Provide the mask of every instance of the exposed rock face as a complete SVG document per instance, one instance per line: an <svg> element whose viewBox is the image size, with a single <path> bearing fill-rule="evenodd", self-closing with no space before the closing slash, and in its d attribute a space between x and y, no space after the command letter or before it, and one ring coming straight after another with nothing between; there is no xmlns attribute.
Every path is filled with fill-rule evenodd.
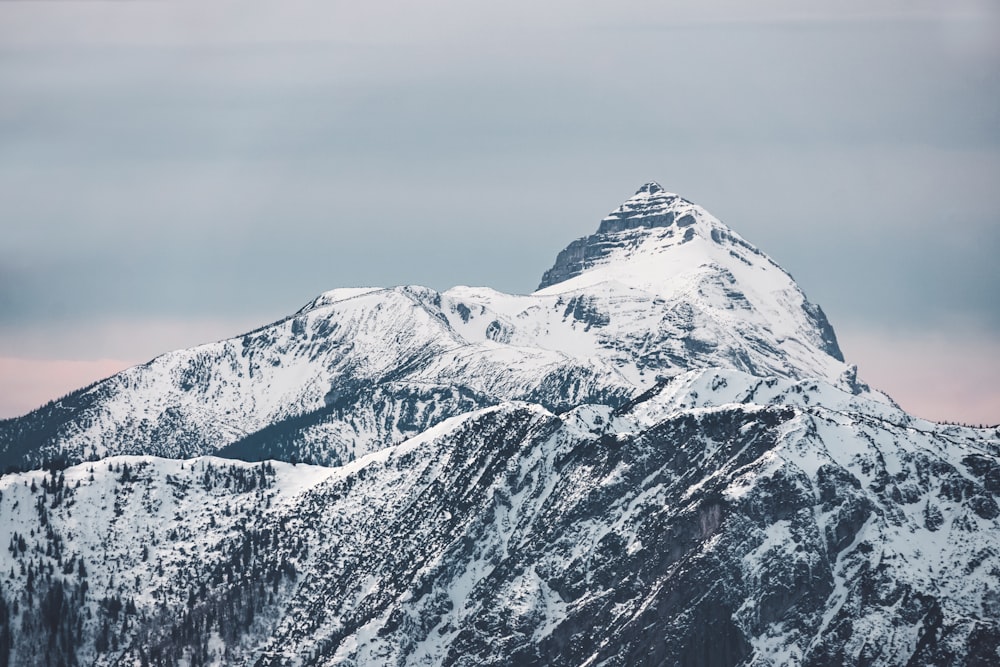
<svg viewBox="0 0 1000 667"><path fill-rule="evenodd" d="M678 220L676 205L692 204L679 196L665 191L658 183L651 182L644 185L628 200L602 220L598 230L598 234L609 234L639 227L668 227L676 222L681 229L694 223L694 217L682 214Z"/></svg>
<svg viewBox="0 0 1000 667"><path fill-rule="evenodd" d="M0 427L4 465L54 465L0 478L0 665L708 665L713 666L846 665L990 665L1000 659L1000 430L937 425L911 417L858 379L856 368L843 363L830 323L772 260L696 206L650 183L604 220L596 234L569 246L532 296L461 287L441 293L421 287L333 290L288 318L234 339L165 355Z"/></svg>
<svg viewBox="0 0 1000 667"><path fill-rule="evenodd" d="M538 288L540 290L576 276L585 271L597 261L608 256L612 250L623 248L626 244L618 243L611 236L624 231L642 228L668 228L672 226L681 229L694 225L695 217L689 212L695 205L674 194L666 192L658 183L651 182L644 185L628 200L601 221L596 234L576 240L559 253L554 266L545 273Z"/></svg>

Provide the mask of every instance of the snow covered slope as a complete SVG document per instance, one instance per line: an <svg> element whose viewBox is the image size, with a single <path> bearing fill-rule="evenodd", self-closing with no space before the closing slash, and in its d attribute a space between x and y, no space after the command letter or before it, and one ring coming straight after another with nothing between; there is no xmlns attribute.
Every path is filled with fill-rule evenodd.
<svg viewBox="0 0 1000 667"><path fill-rule="evenodd" d="M120 453L181 457L218 453L250 459L271 458L329 464L345 462L417 434L444 418L507 400L526 400L560 412L584 403L619 404L663 379L694 368L720 367L791 378L818 377L856 392L867 391L843 362L834 335L821 310L808 302L789 276L770 259L700 208L650 183L602 222L598 233L569 245L543 280L543 289L531 295L506 295L487 288L456 287L443 293L420 287L341 289L325 293L290 317L237 338L166 354L17 419L0 422L0 468L39 466L47 461L74 463Z"/></svg>
<svg viewBox="0 0 1000 667"><path fill-rule="evenodd" d="M794 377L804 375L835 380L843 372L842 357L834 333L821 309L808 301L791 277L775 262L699 206L663 190L657 183L649 183L602 221L596 234L576 241L561 252L554 267L545 273L537 295L560 294L601 294L609 301L628 300L648 304L662 300L668 305L660 322L665 334L653 344L671 351L684 367L692 367L691 359L715 362L707 365L732 367L758 374L772 372Z"/></svg>
<svg viewBox="0 0 1000 667"><path fill-rule="evenodd" d="M907 666L1000 665L1000 429L969 429L918 420L860 382L841 356L827 319L774 262L697 206L650 183L559 256L533 295L507 295L485 288L457 287L442 293L420 287L345 289L324 293L292 316L234 339L167 354L0 426L1 465L35 469L1 475L0 479L0 667L4 665L505 665Z"/></svg>
<svg viewBox="0 0 1000 667"><path fill-rule="evenodd" d="M914 665L995 663L1000 642L1000 520L1000 433L934 425L820 382L753 377L737 371L701 370L678 376L619 409L589 404L558 415L529 403L505 403L446 420L421 435L338 468L243 463L209 458L181 461L122 456L56 473L28 472L0 478L5 510L0 541L13 547L0 556L6 601L40 617L37 626L15 626L15 664L39 664L50 641L43 610L27 592L32 575L35 600L61 597L64 623L82 623L77 652L84 664L168 664L180 657L194 664L449 665L480 664Z"/></svg>

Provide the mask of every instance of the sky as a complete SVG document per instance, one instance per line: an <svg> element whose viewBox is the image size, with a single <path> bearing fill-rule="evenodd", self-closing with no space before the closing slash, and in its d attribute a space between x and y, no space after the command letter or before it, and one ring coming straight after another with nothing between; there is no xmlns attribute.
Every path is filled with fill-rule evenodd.
<svg viewBox="0 0 1000 667"><path fill-rule="evenodd" d="M344 286L420 284L439 289L467 283L527 294L569 241L596 231L599 220L650 179L700 204L778 261L826 312L859 375L920 417L975 423L1000 423L1000 5L984 1L744 1L483 3L214 0L0 1L0 417L12 416L162 352L232 336L293 312L323 290Z"/></svg>

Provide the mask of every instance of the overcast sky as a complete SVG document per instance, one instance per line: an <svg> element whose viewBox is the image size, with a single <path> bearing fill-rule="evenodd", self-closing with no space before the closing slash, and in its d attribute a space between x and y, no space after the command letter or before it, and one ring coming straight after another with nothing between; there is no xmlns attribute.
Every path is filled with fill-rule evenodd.
<svg viewBox="0 0 1000 667"><path fill-rule="evenodd" d="M169 350L234 335L292 312L321 291L339 286L421 284L442 290L457 284L487 285L510 292L530 293L563 245L595 230L600 219L649 179L702 205L777 260L826 311L859 374L921 417L1000 423L1000 16L995 2L580 2L427 3L116 1L0 2L0 416L12 416L95 379Z"/></svg>

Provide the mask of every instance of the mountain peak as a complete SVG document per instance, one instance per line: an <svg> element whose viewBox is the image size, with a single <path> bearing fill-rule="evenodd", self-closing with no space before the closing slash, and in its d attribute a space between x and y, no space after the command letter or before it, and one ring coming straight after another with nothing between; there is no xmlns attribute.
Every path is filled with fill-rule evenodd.
<svg viewBox="0 0 1000 667"><path fill-rule="evenodd" d="M621 233L639 229L659 229L669 236L674 236L678 232L676 242L687 242L696 235L695 227L699 227L698 234L716 241L724 235L729 238L728 229L700 207L674 193L667 192L656 181L650 181L641 186L636 193L602 219L596 233L573 242L559 254L555 265L545 273L538 289L540 290L572 278L598 265L606 263L614 254L620 261L622 253L609 252L615 248L622 249ZM626 246L635 251L635 243L627 241ZM699 221L707 221L706 225L695 225Z"/></svg>
<svg viewBox="0 0 1000 667"><path fill-rule="evenodd" d="M707 346L716 349L731 330L739 330L743 336L733 349L743 346L745 340L768 341L769 355L788 341L808 349L799 368L810 368L807 374L828 377L842 372L843 357L833 330L819 306L810 303L790 275L764 253L737 234L703 208L650 182L600 221L598 232L573 242L558 254L554 265L543 276L536 294L547 295L593 290L599 285L605 285L604 291L622 288L638 290L655 299L674 304L678 312L694 313L686 331L706 336Z"/></svg>
<svg viewBox="0 0 1000 667"><path fill-rule="evenodd" d="M601 221L598 233L612 233L640 227L666 227L671 225L677 217L672 210L679 204L691 204L677 195L666 191L654 180L640 187L633 196L624 202Z"/></svg>

